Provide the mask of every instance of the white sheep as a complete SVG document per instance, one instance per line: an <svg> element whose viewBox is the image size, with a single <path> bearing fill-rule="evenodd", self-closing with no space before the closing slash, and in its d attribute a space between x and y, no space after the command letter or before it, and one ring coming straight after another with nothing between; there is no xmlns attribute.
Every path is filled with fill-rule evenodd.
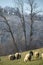
<svg viewBox="0 0 43 65"><path fill-rule="evenodd" d="M9 60L12 55L9 55L8 58Z"/></svg>
<svg viewBox="0 0 43 65"><path fill-rule="evenodd" d="M42 52L41 57L43 60L43 54Z"/></svg>
<svg viewBox="0 0 43 65"><path fill-rule="evenodd" d="M31 56L29 52L28 55L27 53L24 59L24 63L25 62L29 61L27 60L31 61Z"/></svg>
<svg viewBox="0 0 43 65"><path fill-rule="evenodd" d="M19 53L19 58L21 58L21 53Z"/></svg>
<svg viewBox="0 0 43 65"><path fill-rule="evenodd" d="M30 56L33 56L33 51L28 52L32 55Z"/></svg>
<svg viewBox="0 0 43 65"><path fill-rule="evenodd" d="M21 53L15 53L15 57L16 59L20 59L21 57Z"/></svg>
<svg viewBox="0 0 43 65"><path fill-rule="evenodd" d="M15 56L14 55L10 55L8 56L9 60L14 60L15 58Z"/></svg>
<svg viewBox="0 0 43 65"><path fill-rule="evenodd" d="M34 53L34 57L37 58L39 58L39 52L38 51Z"/></svg>

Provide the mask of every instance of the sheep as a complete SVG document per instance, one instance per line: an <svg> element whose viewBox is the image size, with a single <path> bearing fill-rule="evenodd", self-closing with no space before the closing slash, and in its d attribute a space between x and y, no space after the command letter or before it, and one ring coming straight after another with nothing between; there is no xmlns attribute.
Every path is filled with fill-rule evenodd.
<svg viewBox="0 0 43 65"><path fill-rule="evenodd" d="M16 59L20 59L21 57L21 53L15 53L15 57Z"/></svg>
<svg viewBox="0 0 43 65"><path fill-rule="evenodd" d="M27 62L29 60L30 62L32 57L30 53L29 53L27 54L26 55L24 59L24 62Z"/></svg>
<svg viewBox="0 0 43 65"><path fill-rule="evenodd" d="M18 59L19 54L17 53L15 53L16 60L17 59Z"/></svg>
<svg viewBox="0 0 43 65"><path fill-rule="evenodd" d="M10 55L8 56L9 60L14 60L15 59L15 55Z"/></svg>
<svg viewBox="0 0 43 65"><path fill-rule="evenodd" d="M19 53L19 58L21 58L21 53Z"/></svg>
<svg viewBox="0 0 43 65"><path fill-rule="evenodd" d="M34 55L35 58L39 58L39 52L35 52Z"/></svg>
<svg viewBox="0 0 43 65"><path fill-rule="evenodd" d="M12 55L9 55L8 58L9 60Z"/></svg>
<svg viewBox="0 0 43 65"><path fill-rule="evenodd" d="M32 55L30 56L33 56L33 51L28 52Z"/></svg>
<svg viewBox="0 0 43 65"><path fill-rule="evenodd" d="M43 54L42 52L41 57L43 60Z"/></svg>

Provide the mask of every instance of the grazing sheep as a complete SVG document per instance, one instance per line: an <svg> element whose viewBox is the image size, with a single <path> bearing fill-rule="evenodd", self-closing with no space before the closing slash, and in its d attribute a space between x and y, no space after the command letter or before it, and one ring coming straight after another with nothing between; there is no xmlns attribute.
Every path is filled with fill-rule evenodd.
<svg viewBox="0 0 43 65"><path fill-rule="evenodd" d="M43 54L42 52L41 57L43 60Z"/></svg>
<svg viewBox="0 0 43 65"><path fill-rule="evenodd" d="M35 52L34 55L35 58L39 58L39 52Z"/></svg>
<svg viewBox="0 0 43 65"><path fill-rule="evenodd" d="M14 60L15 59L15 55L10 55L8 56L9 60Z"/></svg>
<svg viewBox="0 0 43 65"><path fill-rule="evenodd" d="M24 59L24 63L25 62L29 61L27 60L31 61L31 57L32 57L30 53L26 54L26 55Z"/></svg>
<svg viewBox="0 0 43 65"><path fill-rule="evenodd" d="M9 55L8 58L10 60L11 55Z"/></svg>
<svg viewBox="0 0 43 65"><path fill-rule="evenodd" d="M30 51L30 55L33 56L33 51Z"/></svg>
<svg viewBox="0 0 43 65"><path fill-rule="evenodd" d="M21 53L19 53L19 60L21 57Z"/></svg>
<svg viewBox="0 0 43 65"><path fill-rule="evenodd" d="M21 57L21 53L15 53L15 57L16 59L20 59Z"/></svg>

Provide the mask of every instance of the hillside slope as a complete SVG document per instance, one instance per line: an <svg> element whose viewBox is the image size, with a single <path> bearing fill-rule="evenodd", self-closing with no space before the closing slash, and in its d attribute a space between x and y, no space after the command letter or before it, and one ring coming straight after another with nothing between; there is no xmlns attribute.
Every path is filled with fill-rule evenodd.
<svg viewBox="0 0 43 65"><path fill-rule="evenodd" d="M0 65L43 65L43 60L42 59L29 61L28 62L24 62L23 60L25 56L25 54L29 52L30 51L25 51L27 52L23 52L22 55L21 59L12 61L10 60L8 60L8 56L2 56L1 58ZM39 49L33 50L33 52L38 51L41 53L43 52L43 48Z"/></svg>

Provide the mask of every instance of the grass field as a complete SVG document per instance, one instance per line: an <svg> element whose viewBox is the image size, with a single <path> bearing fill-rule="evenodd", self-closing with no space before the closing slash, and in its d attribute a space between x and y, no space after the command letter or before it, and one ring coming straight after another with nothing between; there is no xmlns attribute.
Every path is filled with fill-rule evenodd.
<svg viewBox="0 0 43 65"><path fill-rule="evenodd" d="M27 53L30 51L25 51L27 52L23 52L21 56L22 56L21 59L17 60L10 60L9 61L8 56L4 56L0 57L1 58L0 65L43 65L43 60L41 59L36 59L38 60L35 59L31 61L25 62L23 61L26 54ZM38 51L41 53L43 52L43 48L39 49L33 50L33 52Z"/></svg>

